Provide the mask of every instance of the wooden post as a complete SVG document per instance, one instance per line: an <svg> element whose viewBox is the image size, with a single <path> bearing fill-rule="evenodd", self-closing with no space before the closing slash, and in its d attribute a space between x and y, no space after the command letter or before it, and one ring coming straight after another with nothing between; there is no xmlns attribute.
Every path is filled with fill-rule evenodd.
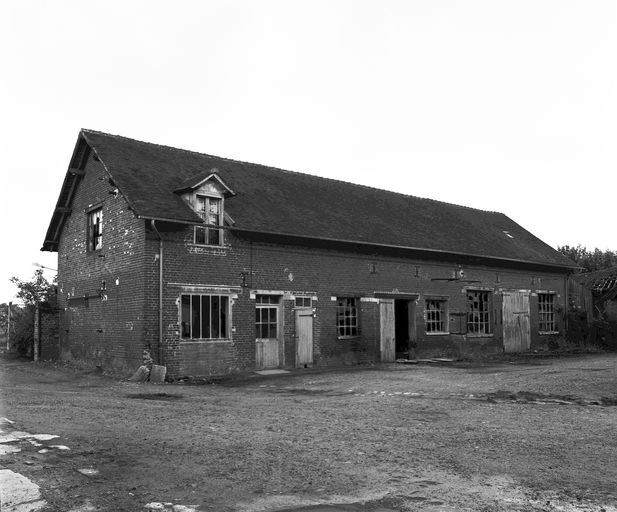
<svg viewBox="0 0 617 512"><path fill-rule="evenodd" d="M7 352L10 352L10 338L11 322L11 318L12 302L8 303L7 325L7 335L6 348Z"/></svg>
<svg viewBox="0 0 617 512"><path fill-rule="evenodd" d="M38 301L35 306L34 327L34 340L33 355L34 361L39 361L40 339L40 307Z"/></svg>

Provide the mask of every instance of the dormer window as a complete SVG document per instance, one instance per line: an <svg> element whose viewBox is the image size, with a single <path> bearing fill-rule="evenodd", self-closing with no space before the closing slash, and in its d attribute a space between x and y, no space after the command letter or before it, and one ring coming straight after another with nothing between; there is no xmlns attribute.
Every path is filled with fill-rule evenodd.
<svg viewBox="0 0 617 512"><path fill-rule="evenodd" d="M218 170L213 168L202 172L184 181L182 185L175 190L201 219L203 223L194 226L193 242L195 245L220 246L224 245L224 226L233 224L233 220L224 211L224 199L236 195L218 174Z"/></svg>
<svg viewBox="0 0 617 512"><path fill-rule="evenodd" d="M223 241L223 236L222 229L215 226L222 226L223 222L223 198L200 195L196 195L196 210L207 226L195 226L194 235L194 243L200 245L222 245Z"/></svg>

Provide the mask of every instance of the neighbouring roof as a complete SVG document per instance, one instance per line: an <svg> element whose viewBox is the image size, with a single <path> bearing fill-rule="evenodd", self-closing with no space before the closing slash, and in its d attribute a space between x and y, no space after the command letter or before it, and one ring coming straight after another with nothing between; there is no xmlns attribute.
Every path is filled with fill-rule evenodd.
<svg viewBox="0 0 617 512"><path fill-rule="evenodd" d="M576 275L576 280L592 291L593 295L603 300L611 300L617 298L617 266L616 266L605 269Z"/></svg>
<svg viewBox="0 0 617 512"><path fill-rule="evenodd" d="M176 222L197 223L202 221L179 196L179 191L214 173L236 194L227 198L225 204L226 211L235 221L235 229L248 231L417 249L533 263L566 268L576 267L574 263L503 214L485 211L321 177L143 142L90 130L81 130L73 161L79 156L80 145L87 145L101 161L136 214L143 218L167 219ZM68 191L72 184L70 168L42 250L55 250L62 222L62 209L66 208Z"/></svg>

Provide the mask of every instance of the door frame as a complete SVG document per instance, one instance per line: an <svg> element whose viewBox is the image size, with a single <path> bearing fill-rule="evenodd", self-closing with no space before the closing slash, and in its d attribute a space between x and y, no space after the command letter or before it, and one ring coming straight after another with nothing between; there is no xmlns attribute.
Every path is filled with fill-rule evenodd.
<svg viewBox="0 0 617 512"><path fill-rule="evenodd" d="M259 338L255 337L255 369L262 370L281 368L284 363L284 354L282 354L283 344L283 296L276 294L269 294L256 294L256 298L261 295L276 297L278 302L271 304L265 304L255 303L255 311L262 309L276 307L277 313L277 338ZM276 344L276 349L271 352L276 354L276 364L265 364L263 356L265 343Z"/></svg>

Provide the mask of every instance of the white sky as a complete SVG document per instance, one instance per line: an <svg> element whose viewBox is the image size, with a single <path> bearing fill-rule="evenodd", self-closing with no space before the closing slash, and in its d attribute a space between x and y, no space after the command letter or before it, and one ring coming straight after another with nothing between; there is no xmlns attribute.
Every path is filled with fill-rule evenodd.
<svg viewBox="0 0 617 512"><path fill-rule="evenodd" d="M617 5L612 1L523 0L281 1L56 1L0 0L0 168L2 173L0 303L11 299L16 290L7 280L13 275L29 279L34 271L33 261L56 269L56 253L39 253L80 127L84 127L153 142L320 175L504 213L554 247L566 244L617 250L614 179L617 160Z"/></svg>

